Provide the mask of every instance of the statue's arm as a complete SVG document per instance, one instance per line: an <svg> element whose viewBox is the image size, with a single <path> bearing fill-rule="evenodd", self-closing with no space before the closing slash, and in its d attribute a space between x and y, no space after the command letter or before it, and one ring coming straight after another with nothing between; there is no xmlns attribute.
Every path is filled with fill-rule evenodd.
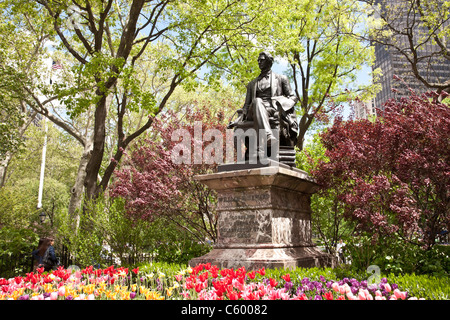
<svg viewBox="0 0 450 320"><path fill-rule="evenodd" d="M247 86L246 96L243 108L242 109L244 113L244 118L246 114L247 116L247 114L252 102L252 89L251 91L252 86L252 82L250 82Z"/></svg>

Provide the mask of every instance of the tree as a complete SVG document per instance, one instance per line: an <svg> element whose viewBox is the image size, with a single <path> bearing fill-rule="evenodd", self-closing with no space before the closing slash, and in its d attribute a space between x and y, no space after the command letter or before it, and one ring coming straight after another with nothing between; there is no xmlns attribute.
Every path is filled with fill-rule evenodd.
<svg viewBox="0 0 450 320"><path fill-rule="evenodd" d="M158 219L168 220L177 227L188 231L195 240L203 242L208 238L214 241L217 237L217 214L213 207L216 200L214 191L192 179L195 175L213 172L224 159L225 130L226 126L223 115L219 113L216 117L211 117L207 106L195 111L188 110L181 118L170 112L159 121L155 120L150 134L144 139L138 141L130 150L130 154L115 174L115 178L110 190L110 196L125 198L127 212L131 219L142 220L152 222Z"/></svg>
<svg viewBox="0 0 450 320"><path fill-rule="evenodd" d="M181 2L169 0L151 1L138 0L132 1L81 1L60 2L41 0L26 3L12 0L7 2L8 11L16 16L27 14L30 24L53 29L46 36L55 43L56 52L52 55L64 65L60 82L51 84L31 80L30 75L18 76L13 73L16 85L10 89L21 96L34 111L46 117L67 132L83 146L84 151L81 157L76 181L73 188L69 210L77 221L76 210L84 191L87 199L94 198L108 186L111 176L129 144L148 129L160 112L164 110L176 88L182 86L187 89L196 88L198 75L208 63L222 64L227 60L222 50L228 45L244 46L251 43L243 34L243 30L253 21L258 12L252 14L253 2L248 4L244 1L187 1ZM211 73L206 75L207 82L213 85L217 84L218 75ZM60 117L53 107L55 101L65 108ZM140 122L126 120L134 115L139 115Z"/></svg>
<svg viewBox="0 0 450 320"><path fill-rule="evenodd" d="M211 68L214 73L226 75L226 79L238 89L245 93L245 86L260 72L256 62L259 51L270 51L282 66L287 65L286 73L293 82L293 88L299 100L299 133L296 146L302 148L306 133L315 120L328 121L330 112L334 110L339 103L358 96L362 99L370 98L374 93L377 86L369 85L355 86L356 74L364 65L371 66L374 58L373 49L368 41L361 41L361 36L368 32L367 27L361 22L367 13L366 7L360 6L357 1L350 0L340 1L311 0L307 1L292 1L287 5L279 1L250 1L258 13L247 35L252 45L244 49L231 43L226 46L227 52L223 54L230 63L219 65L212 63ZM372 74L378 76L378 70Z"/></svg>
<svg viewBox="0 0 450 320"><path fill-rule="evenodd" d="M80 154L80 147L64 131L60 131L57 127L49 125L46 133L43 129L44 118L39 124L30 126L25 133L23 150L11 159L7 176L7 183L1 190L2 196L0 202L0 224L13 226L16 230L29 229L39 235L48 235L58 229L59 215L67 210L67 205L70 195L70 187L76 173L76 162ZM45 165L45 173L42 198L42 211L36 208L38 201L39 176L41 167L42 147L45 134L47 138L47 155ZM44 224L39 224L38 215L42 212L46 213L46 220Z"/></svg>
<svg viewBox="0 0 450 320"><path fill-rule="evenodd" d="M344 204L346 217L358 223L358 230L371 233L375 238L379 236L386 237L398 235L405 241L429 248L433 246L436 234L450 227L449 203L450 152L448 141L450 130L450 110L447 105L437 102L431 102L427 96L418 96L412 92L411 96L397 101L391 100L386 104L384 113L372 122L367 120L351 121L346 122L339 118L322 136L322 142L327 150L326 155L329 161L320 163L314 175L323 188L333 188L340 191L339 199Z"/></svg>
<svg viewBox="0 0 450 320"><path fill-rule="evenodd" d="M319 242L324 246L325 250L329 253L335 254L337 245L340 239L347 238L353 234L354 228L354 223L345 219L343 202L339 200L340 188L328 187L330 188L322 188L316 193L312 195L311 202L311 207L313 213L311 217L312 229L313 234L318 237ZM325 155L326 149L322 143L320 137L320 133L327 129L323 127L315 134L312 139L307 142L302 150L296 154L296 163L298 168L307 172L308 174L312 175L320 164L330 161Z"/></svg>
<svg viewBox="0 0 450 320"><path fill-rule="evenodd" d="M450 80L448 73L442 72L450 67L450 47L447 40L450 35L450 2L445 0L406 0L386 1L362 0L372 7L372 14L368 22L370 29L369 37L364 39L391 49L401 57L401 61L409 66L412 74L427 90L434 90L439 93L450 90ZM438 95L437 99L442 99L443 95ZM403 78L407 75L397 75Z"/></svg>
<svg viewBox="0 0 450 320"><path fill-rule="evenodd" d="M5 1L0 4L0 53L0 102L1 106L0 115L0 187L5 186L8 168L13 157L21 148L26 130L33 122L37 122L37 113L27 105L23 92L17 90L19 82L28 81L34 81L41 76L35 71L43 62L42 54L45 50L45 43L49 36L49 27L33 25L30 15L25 11L21 14L17 14L15 6L11 6L10 1Z"/></svg>
<svg viewBox="0 0 450 320"><path fill-rule="evenodd" d="M327 114L334 109L335 105L357 95L363 99L373 94L373 88L369 86L355 87L356 73L365 65L371 65L373 61L373 50L368 42L358 41L358 35L366 32L365 26L361 24L361 18L365 13L365 9L359 6L357 1L348 0L344 1L313 0L309 1L295 1L286 6L279 5L275 10L272 28L268 28L267 40L278 56L286 60L290 68L289 73L294 83L294 89L299 101L300 112L299 131L296 147L302 149L306 132L315 120L323 120L327 118Z"/></svg>

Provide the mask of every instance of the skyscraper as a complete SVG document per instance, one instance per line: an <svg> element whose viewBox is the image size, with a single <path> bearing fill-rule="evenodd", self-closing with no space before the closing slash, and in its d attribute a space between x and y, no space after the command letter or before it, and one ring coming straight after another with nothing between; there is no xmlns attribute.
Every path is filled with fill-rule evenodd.
<svg viewBox="0 0 450 320"><path fill-rule="evenodd" d="M408 87L417 93L421 93L431 90L423 82L418 80L418 75L429 83L443 83L450 79L450 60L444 57L442 47L436 44L434 37L429 28L425 26L419 12L416 0L377 0L376 3L380 5L374 14L379 17L385 17L388 24L385 29L391 32L390 36L373 41L375 48L375 60L374 69L381 68L382 74L380 81L382 89L376 96L374 100L375 108L383 110L383 104L389 99L410 95ZM437 33L450 26L448 13L439 14L441 26L433 32ZM435 8L439 8L437 0L432 2ZM450 50L450 41L446 45ZM401 79L399 80L394 79L394 75Z"/></svg>
<svg viewBox="0 0 450 320"><path fill-rule="evenodd" d="M372 100L366 101L354 101L352 106L354 111L354 115L355 119L367 119L371 116L375 114L375 110L373 104L373 98Z"/></svg>

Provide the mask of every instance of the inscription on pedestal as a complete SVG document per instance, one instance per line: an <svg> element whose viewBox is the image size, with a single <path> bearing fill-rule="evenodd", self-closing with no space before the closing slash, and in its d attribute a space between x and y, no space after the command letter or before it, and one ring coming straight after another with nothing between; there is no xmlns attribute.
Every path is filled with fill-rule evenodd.
<svg viewBox="0 0 450 320"><path fill-rule="evenodd" d="M220 192L218 195L218 199L217 210L222 210L235 209L246 208L244 209L255 208L270 205L270 194L268 189L253 189L243 190L237 189L230 192Z"/></svg>
<svg viewBox="0 0 450 320"><path fill-rule="evenodd" d="M253 210L251 211L239 211L235 212L229 211L224 211L220 212L218 224L218 242L222 245L261 243L271 243L271 237L270 210Z"/></svg>

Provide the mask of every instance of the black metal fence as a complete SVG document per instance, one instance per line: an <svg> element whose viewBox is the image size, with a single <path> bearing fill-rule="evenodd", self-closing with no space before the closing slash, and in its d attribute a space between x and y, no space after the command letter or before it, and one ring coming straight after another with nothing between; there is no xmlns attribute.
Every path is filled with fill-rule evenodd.
<svg viewBox="0 0 450 320"><path fill-rule="evenodd" d="M11 278L17 276L24 276L25 274L33 271L33 259L30 253L11 255L0 255L0 278ZM55 251L61 265L67 268L73 265L77 265L77 262L75 256L69 252L68 248L64 246L55 247ZM152 261L152 255L149 253L139 253L141 254L127 255L120 260L120 265L132 266L140 263ZM115 256L111 255L99 261L92 261L92 265L100 268L100 262L102 266L119 265ZM81 269L87 267L85 266L78 265Z"/></svg>
<svg viewBox="0 0 450 320"><path fill-rule="evenodd" d="M31 254L26 255L25 253L20 255L4 255L0 256L0 278L9 278L14 277L18 275L24 275L27 273L32 271L33 267L33 259Z"/></svg>

